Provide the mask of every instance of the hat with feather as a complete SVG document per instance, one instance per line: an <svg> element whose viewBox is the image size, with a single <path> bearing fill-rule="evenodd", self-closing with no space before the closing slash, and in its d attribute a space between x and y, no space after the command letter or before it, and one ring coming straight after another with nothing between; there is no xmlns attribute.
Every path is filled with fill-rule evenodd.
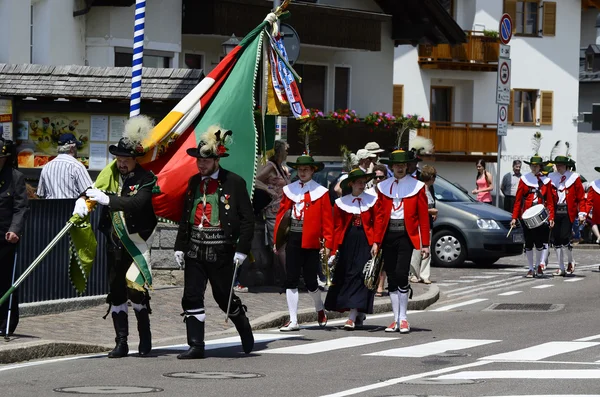
<svg viewBox="0 0 600 397"><path fill-rule="evenodd" d="M112 155L122 157L139 157L145 155L145 149L142 144L142 143L149 135L154 126L153 120L144 115L140 115L131 118L125 123L123 136L119 141L117 145L109 145L109 151Z"/></svg>
<svg viewBox="0 0 600 397"><path fill-rule="evenodd" d="M200 140L197 148L190 148L186 151L188 155L198 158L211 158L215 159L229 156L227 147L225 146L232 143L232 130L226 130L217 125L211 125L207 130L207 131L200 136Z"/></svg>
<svg viewBox="0 0 600 397"><path fill-rule="evenodd" d="M575 161L571 159L570 150L570 143L566 140L565 145L566 150L564 155L560 155L556 156L552 162L555 164L563 164L569 166L573 166L575 165Z"/></svg>
<svg viewBox="0 0 600 397"><path fill-rule="evenodd" d="M432 140L421 136L417 136L412 138L410 142L411 148L410 150L414 152L416 161L420 162L423 159L419 156L423 153L431 153L434 147Z"/></svg>
<svg viewBox="0 0 600 397"><path fill-rule="evenodd" d="M538 165L543 166L545 162L544 162L543 158L539 155L539 151L541 146L542 136L541 132L537 131L539 132L535 132L532 138L532 147L534 154L529 161L524 161L525 164L530 165Z"/></svg>

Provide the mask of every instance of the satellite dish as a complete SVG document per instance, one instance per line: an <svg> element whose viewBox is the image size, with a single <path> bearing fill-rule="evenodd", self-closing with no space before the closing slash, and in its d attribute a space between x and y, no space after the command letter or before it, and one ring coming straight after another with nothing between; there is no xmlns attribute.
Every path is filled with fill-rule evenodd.
<svg viewBox="0 0 600 397"><path fill-rule="evenodd" d="M294 65L297 60L299 56L300 50L300 40L298 34L292 26L288 24L282 23L280 26L280 31L287 54L290 65Z"/></svg>

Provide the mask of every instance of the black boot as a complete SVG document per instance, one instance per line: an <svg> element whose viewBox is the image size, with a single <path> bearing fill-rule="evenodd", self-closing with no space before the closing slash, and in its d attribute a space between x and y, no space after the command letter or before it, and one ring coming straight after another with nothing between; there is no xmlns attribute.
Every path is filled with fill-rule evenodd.
<svg viewBox="0 0 600 397"><path fill-rule="evenodd" d="M187 336L187 341L190 348L186 352L182 353L177 356L178 359L200 359L204 358L204 350L205 345L204 342L205 324L192 315L185 317Z"/></svg>
<svg viewBox="0 0 600 397"><path fill-rule="evenodd" d="M245 306L241 306L235 314L230 314L229 318L231 319L235 326L240 336L244 352L248 354L252 352L254 345L254 339L251 326L249 320L245 314L246 308Z"/></svg>
<svg viewBox="0 0 600 397"><path fill-rule="evenodd" d="M128 332L128 316L126 312L122 311L118 313L112 313L112 317L114 326L116 332L116 336L115 340L116 344L115 348L111 352L107 353L109 358L119 358L124 357L128 355L128 346L127 342Z"/></svg>
<svg viewBox="0 0 600 397"><path fill-rule="evenodd" d="M152 337L151 333L149 317L149 313L148 309L144 308L141 311L134 310L137 320L137 325L139 336L139 341L138 352L140 356L145 356L149 354L152 348Z"/></svg>

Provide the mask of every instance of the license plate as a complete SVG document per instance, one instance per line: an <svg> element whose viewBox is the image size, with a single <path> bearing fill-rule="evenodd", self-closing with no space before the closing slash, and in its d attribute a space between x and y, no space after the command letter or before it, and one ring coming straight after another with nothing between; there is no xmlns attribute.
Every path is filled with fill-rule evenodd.
<svg viewBox="0 0 600 397"><path fill-rule="evenodd" d="M524 243L524 235L521 233L516 233L514 234L513 235L513 242L518 243Z"/></svg>

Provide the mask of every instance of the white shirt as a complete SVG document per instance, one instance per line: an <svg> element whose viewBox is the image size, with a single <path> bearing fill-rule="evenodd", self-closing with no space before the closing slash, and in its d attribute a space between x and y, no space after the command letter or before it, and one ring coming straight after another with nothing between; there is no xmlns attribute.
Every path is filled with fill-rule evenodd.
<svg viewBox="0 0 600 397"><path fill-rule="evenodd" d="M59 154L58 156L43 167L41 173L37 191L37 195L49 199L69 199L76 198L88 188L92 186L93 183L84 165L72 156L67 154Z"/></svg>

